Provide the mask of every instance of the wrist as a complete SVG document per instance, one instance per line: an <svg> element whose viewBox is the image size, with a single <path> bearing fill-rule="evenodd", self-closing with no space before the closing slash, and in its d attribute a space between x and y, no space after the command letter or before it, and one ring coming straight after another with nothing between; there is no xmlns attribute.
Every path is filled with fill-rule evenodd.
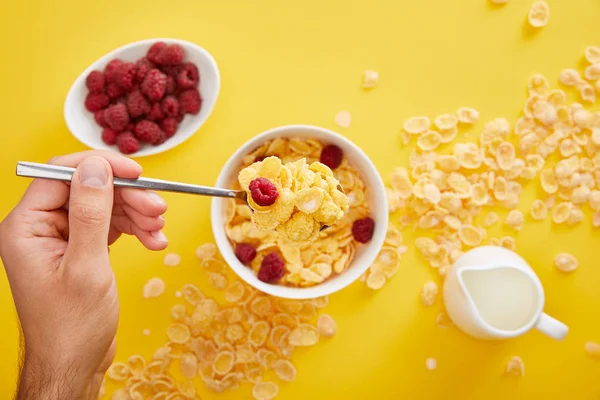
<svg viewBox="0 0 600 400"><path fill-rule="evenodd" d="M82 376L76 360L66 361L56 361L40 355L26 352L20 379L17 400L75 400L88 399L88 397L92 377L88 377Z"/></svg>

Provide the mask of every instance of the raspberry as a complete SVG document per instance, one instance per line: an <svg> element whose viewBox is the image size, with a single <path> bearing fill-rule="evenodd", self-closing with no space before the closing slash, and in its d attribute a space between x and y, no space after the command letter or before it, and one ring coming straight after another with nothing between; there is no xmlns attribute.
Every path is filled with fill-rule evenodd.
<svg viewBox="0 0 600 400"><path fill-rule="evenodd" d="M250 244L244 243L240 243L236 245L234 252L236 256L242 264L248 265L256 256L256 250L254 246Z"/></svg>
<svg viewBox="0 0 600 400"><path fill-rule="evenodd" d="M164 131L160 131L160 134L158 138L155 142L152 143L152 145L157 146L163 144L168 138Z"/></svg>
<svg viewBox="0 0 600 400"><path fill-rule="evenodd" d="M165 133L167 138L171 137L176 133L178 125L178 121L174 118L165 118L165 119L161 121L160 126L163 132Z"/></svg>
<svg viewBox="0 0 600 400"><path fill-rule="evenodd" d="M160 121L164 119L165 117L164 112L161 107L160 103L154 103L152 106L151 111L148 113L147 118L152 121Z"/></svg>
<svg viewBox="0 0 600 400"><path fill-rule="evenodd" d="M118 136L116 141L119 149L121 153L126 154L131 154L136 152L139 150L140 144L139 142L131 132L123 132Z"/></svg>
<svg viewBox="0 0 600 400"><path fill-rule="evenodd" d="M261 162L266 158L268 157L266 156L258 156L260 157L256 157L254 161L255 162Z"/></svg>
<svg viewBox="0 0 600 400"><path fill-rule="evenodd" d="M120 97L125 93L125 89L116 83L109 83L106 88L106 92L110 99L112 100L116 99Z"/></svg>
<svg viewBox="0 0 600 400"><path fill-rule="evenodd" d="M165 92L166 86L166 75L165 75L157 69L152 69L147 73L145 78L141 85L141 90L143 94L147 96L150 101L156 101L160 100L163 96Z"/></svg>
<svg viewBox="0 0 600 400"><path fill-rule="evenodd" d="M86 97L85 102L85 106L87 110L91 112L95 112L103 109L109 104L110 100L108 96L102 93L89 93Z"/></svg>
<svg viewBox="0 0 600 400"><path fill-rule="evenodd" d="M100 110L100 111L95 112L94 116L96 123L100 126L104 128L107 127L106 123L104 120L104 110Z"/></svg>
<svg viewBox="0 0 600 400"><path fill-rule="evenodd" d="M167 46L166 43L162 42L155 42L149 49L146 55L147 59L154 63L157 63L157 57L163 49Z"/></svg>
<svg viewBox="0 0 600 400"><path fill-rule="evenodd" d="M86 81L86 86L91 93L102 93L104 88L105 81L104 74L100 71L94 70L87 76Z"/></svg>
<svg viewBox="0 0 600 400"><path fill-rule="evenodd" d="M202 100L200 94L197 89L189 89L182 91L179 95L179 101L180 111L183 115L185 113L192 114L198 114L201 108Z"/></svg>
<svg viewBox="0 0 600 400"><path fill-rule="evenodd" d="M177 78L177 83L180 88L185 89L196 87L199 82L199 75L198 68L192 63L189 62L182 65L182 70L178 73Z"/></svg>
<svg viewBox="0 0 600 400"><path fill-rule="evenodd" d="M261 206L269 206L273 204L278 197L278 192L276 187L272 182L265 178L260 177L251 181L249 185L251 196L255 203Z"/></svg>
<svg viewBox="0 0 600 400"><path fill-rule="evenodd" d="M322 149L320 157L320 162L325 165L332 169L338 168L343 159L343 153L342 149L337 146L333 145L327 145Z"/></svg>
<svg viewBox="0 0 600 400"><path fill-rule="evenodd" d="M166 87L165 93L168 94L173 94L176 92L177 88L177 84L174 78L170 76L167 76Z"/></svg>
<svg viewBox="0 0 600 400"><path fill-rule="evenodd" d="M119 132L124 130L129 123L129 115L126 106L120 103L111 106L106 109L104 113L104 119L107 125L114 130Z"/></svg>
<svg viewBox="0 0 600 400"><path fill-rule="evenodd" d="M352 233L355 240L361 243L366 243L371 240L373 235L375 226L375 221L371 218L368 217L356 220L355 220L352 227Z"/></svg>
<svg viewBox="0 0 600 400"><path fill-rule="evenodd" d="M135 127L135 123L130 122L126 127L124 130L125 131L133 132Z"/></svg>
<svg viewBox="0 0 600 400"><path fill-rule="evenodd" d="M133 81L136 73L136 69L135 64L131 63L123 63L115 70L115 75L116 83L123 87L126 91L131 89L133 86Z"/></svg>
<svg viewBox="0 0 600 400"><path fill-rule="evenodd" d="M179 113L179 103L176 97L172 96L167 96L162 100L161 105L161 106L163 110L167 116L172 117L177 116Z"/></svg>
<svg viewBox="0 0 600 400"><path fill-rule="evenodd" d="M181 63L183 59L184 54L183 50L180 45L175 44L165 46L161 51L160 51L156 57L156 64L167 66L172 65L177 65Z"/></svg>
<svg viewBox="0 0 600 400"><path fill-rule="evenodd" d="M135 81L139 83L141 83L144 79L148 71L149 71L154 68L155 68L153 63L146 57L143 57L136 62L135 67L136 67L135 72Z"/></svg>
<svg viewBox="0 0 600 400"><path fill-rule="evenodd" d="M106 83L116 83L116 72L118 68L122 63L123 65L123 61L119 59L114 59L109 62L105 68L104 72L105 78Z"/></svg>
<svg viewBox="0 0 600 400"><path fill-rule="evenodd" d="M128 94L127 101L127 106L131 117L135 118L148 113L151 111L151 105L141 93L139 90L135 90Z"/></svg>
<svg viewBox="0 0 600 400"><path fill-rule="evenodd" d="M277 253L273 252L265 256L262 261L261 266L258 272L258 279L266 283L276 283L284 276L285 272L285 264L281 257Z"/></svg>
<svg viewBox="0 0 600 400"><path fill-rule="evenodd" d="M160 68L162 72L171 77L176 78L179 73L180 73L182 69L182 65L175 65L171 66L161 66Z"/></svg>
<svg viewBox="0 0 600 400"><path fill-rule="evenodd" d="M184 115L180 113L179 115L174 118L177 120L177 122L181 122L184 118ZM181 113L181 110L180 111Z"/></svg>
<svg viewBox="0 0 600 400"><path fill-rule="evenodd" d="M138 139L144 142L152 144L158 140L161 134L160 127L154 122L147 120L142 120L136 124L135 129L135 134Z"/></svg>
<svg viewBox="0 0 600 400"><path fill-rule="evenodd" d="M116 144L119 133L109 128L104 128L102 131L102 136L101 134L102 139L105 143L109 145L113 145Z"/></svg>

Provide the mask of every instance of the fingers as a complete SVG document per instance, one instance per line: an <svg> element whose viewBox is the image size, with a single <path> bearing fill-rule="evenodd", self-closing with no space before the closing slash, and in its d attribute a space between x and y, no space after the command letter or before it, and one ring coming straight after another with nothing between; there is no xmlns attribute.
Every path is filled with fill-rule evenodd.
<svg viewBox="0 0 600 400"><path fill-rule="evenodd" d="M69 195L69 186L62 182L42 179L35 179L25 193L21 201L20 205L29 209L44 211L48 211L60 208L68 201ZM94 156L106 159L114 172L114 175L124 178L137 178L142 172L141 166L134 161L112 152L111 151L87 151L54 158L48 162L51 164L72 167L76 167L87 157Z"/></svg>
<svg viewBox="0 0 600 400"><path fill-rule="evenodd" d="M130 206L125 203L122 207L127 217L128 217L139 227L143 230L151 232L155 231L159 231L163 229L165 225L165 219L160 215L156 217L150 217L142 214Z"/></svg>
<svg viewBox="0 0 600 400"><path fill-rule="evenodd" d="M98 156L92 156L85 159L79 164L71 182L69 206L69 242L66 256L89 259L95 257L103 256L107 257L107 245L112 213L113 199L112 168L107 160Z"/></svg>
<svg viewBox="0 0 600 400"><path fill-rule="evenodd" d="M118 237L117 232L121 232L126 234L135 235L144 246L150 250L164 250L168 245L168 240L162 231L148 231L144 230L135 224L129 216L113 216L112 224L116 231L111 233L111 238L117 239Z"/></svg>
<svg viewBox="0 0 600 400"><path fill-rule="evenodd" d="M116 191L115 202L119 204L122 203L126 204L140 213L149 217L155 217L164 214L167 209L167 204L157 193L150 191L135 189L117 189Z"/></svg>

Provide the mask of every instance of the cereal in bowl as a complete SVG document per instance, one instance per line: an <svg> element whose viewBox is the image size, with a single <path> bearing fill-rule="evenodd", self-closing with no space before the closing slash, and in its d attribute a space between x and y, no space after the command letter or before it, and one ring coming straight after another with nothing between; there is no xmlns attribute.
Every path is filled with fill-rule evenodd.
<svg viewBox="0 0 600 400"><path fill-rule="evenodd" d="M353 260L358 247L370 242L376 222L371 218L366 187L360 174L348 161L339 147L325 144L313 139L279 138L268 142L253 151L244 158L239 177L240 187L248 192L248 200L251 207L241 201L229 200L226 233L239 260L256 272L259 280L269 283L298 287L313 286L345 271ZM267 179L269 184L260 181L251 184L258 179ZM322 225L328 225L327 229L321 230ZM342 186L344 191L339 191L338 184ZM253 189L260 191L253 196Z"/></svg>
<svg viewBox="0 0 600 400"><path fill-rule="evenodd" d="M318 161L308 164L305 157L285 164L277 156L270 156L241 170L238 177L241 188L248 193L248 202L253 210L252 219L259 229L277 231L281 237L293 242L308 242L316 240L322 225L333 225L341 219L349 206L349 199L339 187L339 181L335 178L331 169Z"/></svg>

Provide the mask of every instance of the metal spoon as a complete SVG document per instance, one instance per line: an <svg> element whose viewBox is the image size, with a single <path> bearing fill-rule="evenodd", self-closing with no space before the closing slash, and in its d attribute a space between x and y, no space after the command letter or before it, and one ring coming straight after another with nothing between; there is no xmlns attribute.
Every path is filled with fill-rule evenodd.
<svg viewBox="0 0 600 400"><path fill-rule="evenodd" d="M240 199L248 204L247 193L241 190L222 189L204 186L162 180L150 178L125 179L114 177L113 181L114 187L142 189L193 194L207 196ZM70 182L75 171L75 168L29 162L18 162L16 172L16 176L35 178L49 179ZM323 225L320 230L328 229L328 225ZM339 184L338 189L343 192L343 188Z"/></svg>

